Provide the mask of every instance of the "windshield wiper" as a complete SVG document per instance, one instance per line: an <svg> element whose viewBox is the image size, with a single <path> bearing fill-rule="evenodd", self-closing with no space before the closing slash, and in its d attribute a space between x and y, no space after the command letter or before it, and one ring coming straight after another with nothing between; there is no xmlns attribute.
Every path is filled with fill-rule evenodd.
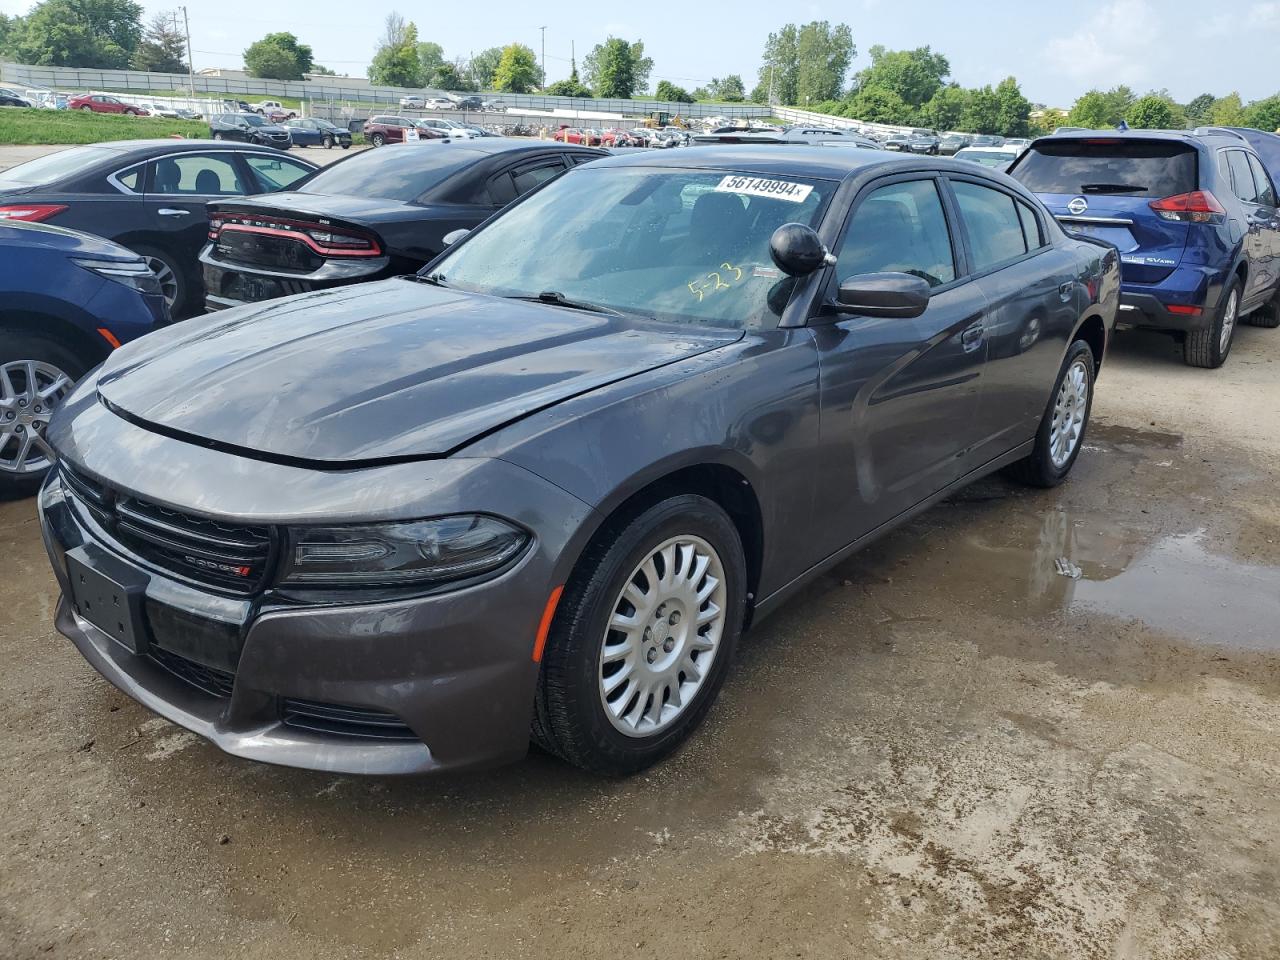
<svg viewBox="0 0 1280 960"><path fill-rule="evenodd" d="M419 282L427 283L442 287L448 286L442 273L437 272L428 275L416 274L413 277Z"/></svg>
<svg viewBox="0 0 1280 960"><path fill-rule="evenodd" d="M1094 184L1082 184L1081 190L1085 193L1112 193L1135 192L1146 192L1148 188L1144 185L1140 185L1120 183L1096 183Z"/></svg>
<svg viewBox="0 0 1280 960"><path fill-rule="evenodd" d="M572 309L595 313L621 316L619 311L588 302L568 299L560 291L544 291L536 295L512 295L508 298L533 302L540 302Z"/></svg>

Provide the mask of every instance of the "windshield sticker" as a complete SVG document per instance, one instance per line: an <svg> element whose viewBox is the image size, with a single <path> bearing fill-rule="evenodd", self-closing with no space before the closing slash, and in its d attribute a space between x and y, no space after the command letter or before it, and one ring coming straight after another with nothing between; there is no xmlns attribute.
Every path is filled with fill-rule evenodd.
<svg viewBox="0 0 1280 960"><path fill-rule="evenodd" d="M811 185L786 181L733 175L728 175L713 189L717 192L728 192L745 195L775 198L797 203L803 202L813 190Z"/></svg>
<svg viewBox="0 0 1280 960"><path fill-rule="evenodd" d="M720 263L720 270L707 273L705 277L688 283L687 287L700 304L706 295L725 289L731 289L732 285L742 279L744 273L741 268L728 262Z"/></svg>

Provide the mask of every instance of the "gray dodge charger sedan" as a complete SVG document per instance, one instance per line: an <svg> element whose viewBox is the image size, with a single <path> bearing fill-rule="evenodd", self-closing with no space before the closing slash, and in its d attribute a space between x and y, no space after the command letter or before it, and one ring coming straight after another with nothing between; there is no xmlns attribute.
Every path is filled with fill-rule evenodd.
<svg viewBox="0 0 1280 960"><path fill-rule="evenodd" d="M1035 486L1061 482L1079 454L1118 302L1118 258L1114 248L1066 234L1035 198L1006 176L949 160L792 146L742 146L609 158L569 171L457 242L418 275L245 306L163 330L120 349L70 395L48 431L61 460L39 498L46 544L62 590L56 623L103 676L151 709L240 757L329 771L391 774L475 767L521 758L531 739L576 765L613 774L638 770L673 750L702 720L723 683L741 632L822 571L962 485L1002 467Z"/></svg>

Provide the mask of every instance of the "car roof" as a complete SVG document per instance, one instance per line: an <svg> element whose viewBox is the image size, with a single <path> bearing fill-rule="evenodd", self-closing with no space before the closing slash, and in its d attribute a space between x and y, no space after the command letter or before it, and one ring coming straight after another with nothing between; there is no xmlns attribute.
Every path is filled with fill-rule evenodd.
<svg viewBox="0 0 1280 960"><path fill-rule="evenodd" d="M591 167L612 166L641 166L751 172L769 175L791 175L840 181L850 175L874 166L950 169L967 171L968 164L960 167L945 159L931 158L874 150L829 150L816 145L785 144L767 145L703 145L672 152L616 155L592 163Z"/></svg>
<svg viewBox="0 0 1280 960"><path fill-rule="evenodd" d="M1194 147L1203 146L1210 142L1216 146L1228 143L1236 146L1249 147L1248 142L1241 134L1226 128L1199 128L1195 130L1145 129L1116 130L1112 129L1075 130L1052 134L1032 140L1032 147L1047 141L1090 140L1094 139L1117 140L1153 140L1183 143Z"/></svg>

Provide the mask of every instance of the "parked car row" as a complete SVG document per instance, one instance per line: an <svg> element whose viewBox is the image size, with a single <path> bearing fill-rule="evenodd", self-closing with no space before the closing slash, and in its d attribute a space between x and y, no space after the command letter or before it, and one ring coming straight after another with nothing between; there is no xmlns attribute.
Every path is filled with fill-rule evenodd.
<svg viewBox="0 0 1280 960"><path fill-rule="evenodd" d="M478 96L471 95L460 97L413 95L408 95L400 98L399 105L402 109L441 111L439 110L456 110L498 112L506 112L507 106L500 101L488 100Z"/></svg>

